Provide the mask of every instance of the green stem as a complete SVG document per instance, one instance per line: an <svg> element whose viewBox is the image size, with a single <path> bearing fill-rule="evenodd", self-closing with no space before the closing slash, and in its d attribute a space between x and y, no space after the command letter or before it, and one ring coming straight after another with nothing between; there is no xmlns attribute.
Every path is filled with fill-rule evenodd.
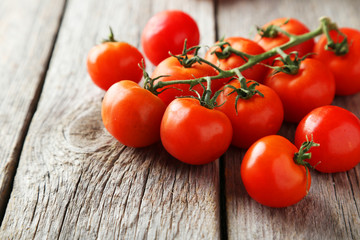
<svg viewBox="0 0 360 240"><path fill-rule="evenodd" d="M117 41L114 37L113 31L111 27L109 27L110 33L107 39L103 39L102 42L102 43L111 42L117 42Z"/></svg>
<svg viewBox="0 0 360 240"><path fill-rule="evenodd" d="M207 83L207 86L204 94L203 94L205 106L209 108L213 108L213 107L210 101L212 92L211 89L211 79L208 77L205 78L205 79Z"/></svg>

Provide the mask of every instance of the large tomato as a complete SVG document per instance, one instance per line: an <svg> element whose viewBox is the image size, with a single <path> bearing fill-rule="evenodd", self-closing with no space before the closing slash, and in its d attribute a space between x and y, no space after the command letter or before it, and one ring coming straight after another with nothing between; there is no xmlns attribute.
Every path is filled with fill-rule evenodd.
<svg viewBox="0 0 360 240"><path fill-rule="evenodd" d="M189 80L202 77L209 76L214 76L218 74L216 70L207 64L203 64L195 63L190 67L183 67L176 57L171 56L161 62L154 70L151 77L154 78L161 76L164 76L155 81L155 84L160 81L166 82L176 80ZM189 84L171 84L173 85L159 89L160 92L166 88L169 88L158 95L164 102L164 103L168 104L178 96L196 96L196 94L189 90L190 86ZM222 85L222 80L213 80L212 83L212 90L215 91L219 89ZM203 93L203 89L200 84L192 88L197 91L201 94ZM190 58L193 56L189 55L188 57ZM203 84L206 86L206 83Z"/></svg>
<svg viewBox="0 0 360 240"><path fill-rule="evenodd" d="M303 23L296 19L292 18L279 18L271 21L265 24L262 28L263 30L272 25L276 26L280 26L280 28L290 33L290 34L299 35L304 34L309 32L309 30ZM267 51L271 49L279 46L289 41L289 37L278 31L274 36L268 37L263 37L257 33L254 40ZM285 50L285 53L289 53L294 51L298 51L300 58L308 53L312 52L315 43L314 39L309 39L309 40Z"/></svg>
<svg viewBox="0 0 360 240"><path fill-rule="evenodd" d="M152 144L160 140L160 125L162 117L166 107L164 103L156 96L147 90L144 89L134 82L127 80L126 80L113 84L105 94L102 104L102 119L105 127L109 132L113 136L124 145L132 147L144 147Z"/></svg>
<svg viewBox="0 0 360 240"><path fill-rule="evenodd" d="M287 139L278 135L270 135L260 139L251 146L246 153L242 161L241 168L241 177L248 194L255 200L264 205L272 207L284 207L292 205L298 202L305 197L310 188L311 180L310 173L306 171L306 167L295 163L294 156L298 149Z"/></svg>
<svg viewBox="0 0 360 240"><path fill-rule="evenodd" d="M316 54L314 57L326 64L330 68L334 75L336 83L336 95L349 95L354 94L360 91L360 31L354 29L348 28L341 28L340 31L347 36L347 41L349 49L348 53L344 55L338 56L333 52L325 49L325 45L327 44L327 38L323 35L316 44L314 50ZM334 30L330 32L331 38L336 42L342 42L345 38L336 31Z"/></svg>
<svg viewBox="0 0 360 240"><path fill-rule="evenodd" d="M105 42L99 45L94 46L89 52L87 58L87 69L90 76L93 81L96 85L106 91L110 86L119 81L124 80L131 80L137 83L140 81L143 75L142 69L139 68L139 64L143 61L144 58L137 48L125 42L118 42Z"/></svg>
<svg viewBox="0 0 360 240"><path fill-rule="evenodd" d="M277 133L280 128L283 121L283 107L280 99L276 93L270 88L261 84L255 88L262 93L263 97L258 94L254 95L248 99L238 99L236 108L235 105L237 95L232 88L227 87L222 90L224 90L219 96L217 101L220 106L218 109L226 114L229 118L232 124L233 132L232 145L242 148L247 148L257 140L265 136ZM236 79L228 84L236 88L240 88L240 82ZM253 82L248 82L248 86L255 83Z"/></svg>
<svg viewBox="0 0 360 240"><path fill-rule="evenodd" d="M275 90L282 100L284 108L284 117L285 121L293 122L297 123L308 113L315 108L321 106L331 104L335 94L335 83L333 75L326 65L317 60L308 58L301 62L298 73L294 74L294 75L281 72L274 74L269 74L267 78L265 79L264 84Z"/></svg>
<svg viewBox="0 0 360 240"><path fill-rule="evenodd" d="M187 47L191 47L199 44L200 38L199 30L197 24L193 18L183 11L175 10L167 10L158 13L151 18L147 23L143 31L141 39L143 48L146 55L151 62L156 65L169 56L169 52L175 55L182 53L184 45L184 41L187 40Z"/></svg>
<svg viewBox="0 0 360 240"><path fill-rule="evenodd" d="M165 148L172 156L181 161L190 164L197 165L209 163L215 160L225 153L230 144L232 136L232 129L231 122L224 113L214 109L210 109L200 105L198 100L190 98L177 98L168 105L163 117L160 130L162 143Z"/></svg>
<svg viewBox="0 0 360 240"><path fill-rule="evenodd" d="M223 70L228 70L239 67L245 63L245 61L242 57L237 55L233 53L227 58L223 59L219 59L213 51L222 52L221 48L214 46L208 50L205 56L205 59L214 64L219 66ZM256 55L264 53L264 49L254 41L245 38L239 37L231 37L223 40L230 44L232 48L238 51L243 52L250 55ZM262 82L265 76L268 71L267 67L261 64L257 64L252 67L243 71L242 70L242 75L246 78L254 80L258 82ZM261 63L267 63L266 61Z"/></svg>
<svg viewBox="0 0 360 240"><path fill-rule="evenodd" d="M346 171L356 166L360 161L360 121L354 114L347 110L340 107L330 105L317 108L310 112L299 124L296 130L295 137L295 142L296 146L300 145L302 141L308 137L313 136L314 141L320 144L319 147L311 149L312 157L308 162L315 167L316 170L329 173Z"/></svg>

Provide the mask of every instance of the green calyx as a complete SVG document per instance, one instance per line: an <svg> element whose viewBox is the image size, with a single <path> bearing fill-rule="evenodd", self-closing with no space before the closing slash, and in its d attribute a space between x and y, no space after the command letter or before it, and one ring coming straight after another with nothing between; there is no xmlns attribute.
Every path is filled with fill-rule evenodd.
<svg viewBox="0 0 360 240"><path fill-rule="evenodd" d="M275 58L274 62L276 61L280 61L284 64L281 66L271 66L265 65L268 67L274 70L273 75L277 74L277 73L281 72L292 75L296 75L299 71L302 60L303 61L310 55L314 53L311 53L307 54L301 58L298 56L298 52L292 52L289 54L284 53L284 51L279 48L276 48L277 52L279 53L280 57Z"/></svg>
<svg viewBox="0 0 360 240"><path fill-rule="evenodd" d="M234 89L228 95L235 93L237 94L236 101L236 106L238 99L249 99L253 97L256 94L261 95L259 96L264 97L264 95L258 90L255 88L260 85L259 84L258 82L250 80L248 81L243 77L239 79L238 79L240 83L240 88L237 88L231 85L226 85L225 88L229 88ZM252 82L249 86L247 85Z"/></svg>
<svg viewBox="0 0 360 240"><path fill-rule="evenodd" d="M269 25L268 27L264 28L262 28L257 26L256 28L258 33L261 37L262 39L263 37L270 38L274 38L278 36L279 32L281 32L283 33L282 29L280 27L288 23L290 19L287 19L284 23L279 26L273 25Z"/></svg>
<svg viewBox="0 0 360 240"><path fill-rule="evenodd" d="M258 90L255 88L260 85L259 84L258 82L250 80L248 81L242 76L240 72L238 72L238 79L240 84L240 88L237 88L232 85L225 85L224 89L225 88L229 88L233 90L227 95L235 94L234 93L236 94L235 102L235 106L236 114L238 113L237 110L237 106L239 99L243 99L246 100L251 98L256 94L257 94L262 97L264 97L264 95Z"/></svg>
<svg viewBox="0 0 360 240"><path fill-rule="evenodd" d="M177 55L173 55L170 51L169 54L170 55L176 58L183 67L187 68L191 68L193 64L197 63L195 62L201 63L201 59L198 55L198 52L201 47L200 46L196 46L190 47L188 50L187 45L187 39L185 39L184 44L183 50L182 54ZM188 55L194 50L193 57L189 58L189 56Z"/></svg>
<svg viewBox="0 0 360 240"><path fill-rule="evenodd" d="M347 39L347 37L345 36L342 42L336 42L330 41L325 45L325 49L329 51L331 51L335 53L335 55L340 56L346 55L349 51L349 45Z"/></svg>
<svg viewBox="0 0 360 240"><path fill-rule="evenodd" d="M294 160L296 163L296 164L305 166L309 168L313 168L312 164L311 166L307 161L304 160L308 159L311 159L311 152L307 152L313 147L317 147L321 145L319 144L314 142L311 138L310 142L306 136L306 141L301 145L298 152L294 154Z"/></svg>
<svg viewBox="0 0 360 240"><path fill-rule="evenodd" d="M306 170L306 182L307 180L306 186L306 190L307 192L309 187L308 184L308 180L309 168L313 168L312 169L316 166L312 166L309 162L305 161L307 159L311 159L311 152L307 152L313 147L317 147L321 145L313 141L313 136L312 139L309 141L306 135L306 140L300 147L298 152L294 154L294 156L293 158L296 164L304 166Z"/></svg>
<svg viewBox="0 0 360 240"><path fill-rule="evenodd" d="M347 36L341 32L338 28L336 24L331 22L330 19L324 17L320 19L320 20L322 24L323 32L325 35L327 39L327 43L325 46L325 50L334 52L335 55L340 56L346 55L349 51L349 46ZM330 34L330 30L336 30L338 34L344 38L341 42L336 42L331 38Z"/></svg>
<svg viewBox="0 0 360 240"><path fill-rule="evenodd" d="M215 54L218 59L226 59L228 58L233 54L240 56L246 63L251 56L251 55L245 53L237 50L233 48L229 42L224 41L224 38L221 38L218 43L217 43L212 47L215 47L215 50L211 52L211 54ZM220 52L219 50L220 48Z"/></svg>

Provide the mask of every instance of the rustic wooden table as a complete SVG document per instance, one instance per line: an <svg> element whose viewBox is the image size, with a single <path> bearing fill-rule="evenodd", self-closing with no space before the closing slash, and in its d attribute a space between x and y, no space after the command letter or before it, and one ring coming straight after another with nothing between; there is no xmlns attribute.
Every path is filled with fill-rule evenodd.
<svg viewBox="0 0 360 240"><path fill-rule="evenodd" d="M85 0L0 0L0 93L1 99L0 126L0 216L1 220L0 239L228 239L360 239L360 165L347 172L335 174L322 174L312 171L313 181L309 196L294 206L281 209L273 209L260 205L248 196L241 181L239 171L243 150L232 148L219 160L205 166L191 166L180 163L169 156L159 143L144 149L135 149L122 146L106 132L101 122L100 105L104 92L93 85L86 71L85 61L88 50L106 36L110 24L119 39L124 40L140 48L140 35L145 24L152 15L164 9L182 9L194 17L199 24L202 44L210 45L219 37L237 35L252 38L255 32L254 25L261 25L272 19L285 16L298 18L312 29L318 26L319 17L328 16L340 25L360 29L360 0L304 0L300 1L282 0L242 0ZM360 117L360 94L347 97L337 97L333 104L347 108ZM292 140L296 125L285 124L279 133Z"/></svg>

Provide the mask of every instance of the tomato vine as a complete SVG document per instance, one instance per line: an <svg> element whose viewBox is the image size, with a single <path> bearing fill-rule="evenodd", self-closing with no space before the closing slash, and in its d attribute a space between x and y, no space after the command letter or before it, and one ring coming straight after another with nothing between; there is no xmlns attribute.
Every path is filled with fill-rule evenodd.
<svg viewBox="0 0 360 240"><path fill-rule="evenodd" d="M154 84L154 79L150 79L148 74L144 73L145 81L144 88L150 90L154 95L160 94L158 90L176 84L189 84L191 89L195 85L211 80L226 78L230 78L240 74L239 73L253 66L282 52L282 51L325 33L327 36L330 30L335 30L339 31L337 25L334 23L327 17L322 17L320 20L320 26L316 29L310 32L300 35L294 35L282 30L279 26L275 26L270 30L273 32L278 31L289 37L289 41L282 45L257 55L250 55L232 48L230 44L220 41L221 42L215 45L222 49L222 53L214 52L220 58L226 58L232 53L242 57L246 62L242 65L236 68L228 70L223 70L198 55L198 52L201 46L196 46L186 49L186 43L185 41L183 53L179 55L172 55L179 60L184 67L189 67L196 62L207 64L216 69L219 73L218 75L199 78L195 78L190 80L176 80L164 82L160 81ZM335 43L331 40L329 43L328 48L335 49L334 51L345 53L343 49L347 49L347 44L345 40L341 43ZM194 57L188 58L188 53L194 51L195 51Z"/></svg>

